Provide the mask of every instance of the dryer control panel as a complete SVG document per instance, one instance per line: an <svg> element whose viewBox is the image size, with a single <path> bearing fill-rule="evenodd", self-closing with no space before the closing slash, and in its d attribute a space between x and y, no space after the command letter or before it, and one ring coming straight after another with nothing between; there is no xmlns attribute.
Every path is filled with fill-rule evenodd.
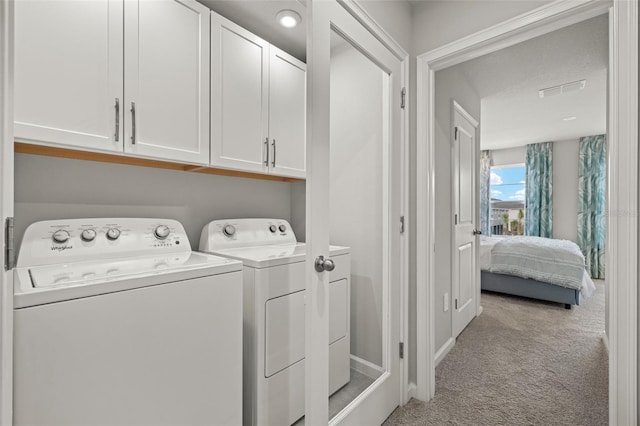
<svg viewBox="0 0 640 426"><path fill-rule="evenodd" d="M208 252L237 247L244 247L279 244L296 243L297 241L294 233L288 221L281 219L253 218L238 219L216 220L209 223L202 229L199 250Z"/></svg>
<svg viewBox="0 0 640 426"><path fill-rule="evenodd" d="M159 253L173 253L192 252L185 230L180 222L168 219L126 218L88 218L86 219L67 219L36 222L28 227L23 237L17 263L17 267L55 264L154 254Z"/></svg>

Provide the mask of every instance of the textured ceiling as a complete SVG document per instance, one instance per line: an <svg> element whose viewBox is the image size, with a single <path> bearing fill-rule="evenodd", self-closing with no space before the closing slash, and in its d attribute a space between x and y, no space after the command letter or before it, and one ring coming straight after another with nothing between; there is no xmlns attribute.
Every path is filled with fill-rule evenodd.
<svg viewBox="0 0 640 426"><path fill-rule="evenodd" d="M481 144L483 149L495 149L525 145L529 143L569 139L606 132L606 109L608 46L608 15L602 15L479 58L457 65L481 97ZM584 90L541 99L538 94L539 89L545 88L582 79L588 79ZM576 116L575 120L565 122L562 118Z"/></svg>

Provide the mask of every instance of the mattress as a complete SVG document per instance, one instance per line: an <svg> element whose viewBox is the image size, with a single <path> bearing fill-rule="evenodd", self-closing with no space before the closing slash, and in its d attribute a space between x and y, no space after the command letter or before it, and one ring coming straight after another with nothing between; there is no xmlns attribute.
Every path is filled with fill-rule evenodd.
<svg viewBox="0 0 640 426"><path fill-rule="evenodd" d="M595 286L584 266L584 260L581 256L581 267L576 269L577 258L571 261L573 270L564 271L559 268L553 275L549 271L549 264L544 262L535 262L536 259L527 259L527 256L534 258L536 254L543 254L547 252L547 263L549 255L553 259L553 254L549 250L555 246L566 246L569 252L579 250L574 243L566 241L528 237L496 236L490 237L481 235L479 261L481 270L495 273L518 276L522 278L536 280L556 285L580 290L583 297L590 297L595 290ZM510 244L516 241L541 246L536 248L526 247L529 252L518 252L523 244ZM526 265L513 265L506 263L512 259L518 260L523 257L526 261ZM501 256L499 265L495 264L496 251ZM494 252L495 245L504 240L507 244L500 244ZM563 275L570 278L563 281ZM509 250L513 251L511 256L504 254L509 254ZM563 274L558 273L559 269ZM512 239L507 241L504 239Z"/></svg>

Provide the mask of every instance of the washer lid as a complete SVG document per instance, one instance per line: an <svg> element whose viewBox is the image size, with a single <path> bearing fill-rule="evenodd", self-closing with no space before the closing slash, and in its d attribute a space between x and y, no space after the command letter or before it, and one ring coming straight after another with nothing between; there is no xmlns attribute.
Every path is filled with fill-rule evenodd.
<svg viewBox="0 0 640 426"><path fill-rule="evenodd" d="M215 256L209 256L197 253L188 252L186 253L176 253L172 255L117 259L106 262L80 262L67 264L42 266L29 268L29 274L33 288L45 288L92 284L100 282L126 279L133 276L156 275L178 272L188 269L203 269L231 264L230 260Z"/></svg>
<svg viewBox="0 0 640 426"><path fill-rule="evenodd" d="M264 245L249 247L240 247L218 250L210 253L217 255L228 257L242 261L245 266L256 268L263 268L300 262L304 262L306 254L306 243L296 243L292 244ZM330 246L330 255L334 256L349 253L348 247Z"/></svg>
<svg viewBox="0 0 640 426"><path fill-rule="evenodd" d="M28 268L15 268L14 303L15 308L78 298L191 279L238 271L242 271L242 263L232 259L194 252L170 254L169 255L114 259L101 262L79 262L57 265L47 265Z"/></svg>

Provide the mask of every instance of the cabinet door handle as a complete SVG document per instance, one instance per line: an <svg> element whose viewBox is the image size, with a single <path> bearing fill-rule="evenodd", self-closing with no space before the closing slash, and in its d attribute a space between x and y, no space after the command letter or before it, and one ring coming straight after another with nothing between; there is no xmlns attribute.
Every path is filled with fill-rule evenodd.
<svg viewBox="0 0 640 426"><path fill-rule="evenodd" d="M119 108L120 110L119 103L119 98L115 98L115 133L114 137L116 143L119 141L119 129L120 125L119 118Z"/></svg>
<svg viewBox="0 0 640 426"><path fill-rule="evenodd" d="M268 167L269 163L269 148L268 141L269 143L269 139L268 136L265 140L264 144L266 153L266 158L264 162L264 165Z"/></svg>
<svg viewBox="0 0 640 426"><path fill-rule="evenodd" d="M272 167L275 167L276 165L276 141L277 140L273 139L273 144L272 142L273 150L273 154Z"/></svg>
<svg viewBox="0 0 640 426"><path fill-rule="evenodd" d="M136 123L135 106L135 102L131 102L131 109L132 123L132 127L131 144L134 145L136 144Z"/></svg>

